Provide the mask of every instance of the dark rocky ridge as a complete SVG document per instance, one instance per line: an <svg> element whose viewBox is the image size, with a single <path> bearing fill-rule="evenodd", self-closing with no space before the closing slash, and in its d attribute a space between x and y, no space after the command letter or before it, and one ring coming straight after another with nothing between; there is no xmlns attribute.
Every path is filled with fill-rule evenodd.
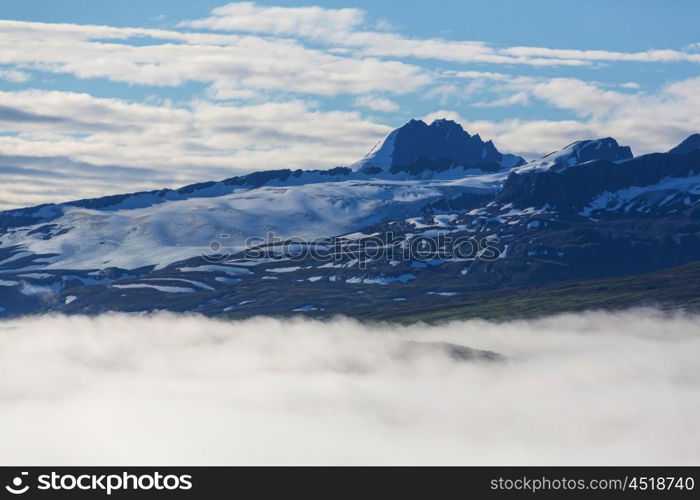
<svg viewBox="0 0 700 500"><path fill-rule="evenodd" d="M683 141L678 145L670 150L669 149L669 153L676 154L686 154L690 152L695 150L700 149L700 134L695 133L691 135Z"/></svg>
<svg viewBox="0 0 700 500"><path fill-rule="evenodd" d="M448 120L437 120L429 125L420 120L412 120L399 129L395 142L392 166L399 166L408 165L419 159L442 159L463 165L470 165L485 162L498 162L504 157L495 147L491 141L484 142L478 134L471 136L456 122Z"/></svg>
<svg viewBox="0 0 700 500"><path fill-rule="evenodd" d="M505 181L503 191L497 196L498 202L511 203L517 207L541 207L546 204L565 212L578 211L596 195L608 191L614 191L635 186L642 187L652 185L668 177L683 177L700 173L700 150L696 149L686 154L677 154L655 153L645 155L620 163L603 160L596 160L581 164L570 166L562 170L512 172Z"/></svg>
<svg viewBox="0 0 700 500"><path fill-rule="evenodd" d="M493 165L510 168L526 163L521 157L513 155L505 155L498 151L491 140L484 142L478 134L471 135L463 129L461 125L451 120L441 119L434 121L429 125L421 120L412 120L391 133L378 149L374 151L357 164L357 171L369 173L377 173L381 171L410 171L414 174L423 170L435 170L435 161L451 166L475 167Z"/></svg>

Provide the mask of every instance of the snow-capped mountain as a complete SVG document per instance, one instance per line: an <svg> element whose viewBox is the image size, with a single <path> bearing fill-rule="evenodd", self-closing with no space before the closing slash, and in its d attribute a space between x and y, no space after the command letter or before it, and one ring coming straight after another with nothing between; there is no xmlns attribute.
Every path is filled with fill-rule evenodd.
<svg viewBox="0 0 700 500"><path fill-rule="evenodd" d="M553 170L559 171L571 166L595 160L606 160L616 162L624 161L633 158L632 152L629 146L620 146L615 139L609 137L600 139L577 141L567 146L561 150L553 152L517 168L513 171L520 173L536 170L541 171Z"/></svg>
<svg viewBox="0 0 700 500"><path fill-rule="evenodd" d="M416 305L439 300L457 300L465 290L487 290L647 272L700 260L700 150L696 134L668 152L633 157L629 148L610 138L580 141L527 164L519 157L499 153L492 143L470 135L454 122L440 119L429 125L415 120L392 132L380 147L355 165L322 171L269 171L183 187L0 212L0 313L13 314L50 310L90 313L108 310L139 311L159 308L217 314L343 312L361 303L388 309L406 301L416 301ZM340 258L321 260L312 255L297 259L277 252L279 246L300 238ZM362 243L369 238L399 253L369 255ZM429 259L404 252L417 242L436 245ZM455 252L454 242L467 238L478 243L471 255ZM259 249L251 253L250 238L255 238Z"/></svg>
<svg viewBox="0 0 700 500"><path fill-rule="evenodd" d="M353 170L373 174L407 172L417 174L426 170L437 171L455 167L476 168L491 170L503 168L510 168L526 163L521 157L510 154L501 154L491 141L484 142L478 134L472 136L454 121L443 119L433 121L430 125L420 120L412 120L403 126L393 131L360 161L352 165Z"/></svg>
<svg viewBox="0 0 700 500"><path fill-rule="evenodd" d="M499 199L518 207L548 205L561 211L586 213L620 211L638 213L664 213L676 208L677 202L693 196L697 188L697 175L700 171L698 162L699 150L685 146L686 153L654 153L633 158L629 147L620 147L614 139L607 138L594 141L582 141L569 146L560 152L553 153L512 171L504 184L503 192L499 194Z"/></svg>

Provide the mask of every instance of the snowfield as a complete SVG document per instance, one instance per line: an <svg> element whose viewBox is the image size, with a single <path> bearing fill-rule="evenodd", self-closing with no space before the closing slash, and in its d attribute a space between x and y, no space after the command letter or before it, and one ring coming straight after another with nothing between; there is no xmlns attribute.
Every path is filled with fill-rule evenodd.
<svg viewBox="0 0 700 500"><path fill-rule="evenodd" d="M270 231L280 238L297 237L309 240L348 233L369 225L393 218L402 218L407 214L417 214L424 205L446 197L453 197L465 192L493 192L501 186L505 174L481 174L460 179L427 181L391 181L381 180L330 182L288 186L269 186L237 191L226 195L166 201L140 208L92 209L65 206L63 216L49 222L31 225L0 235L0 247L17 247L17 253L3 261L3 265L29 255L52 255L51 262L26 270L47 269L69 269L82 270L115 267L131 269L152 265L160 268L177 261L197 256L208 250L211 243L217 241L232 251L241 250L249 237L264 238ZM47 232L39 229L48 226Z"/></svg>

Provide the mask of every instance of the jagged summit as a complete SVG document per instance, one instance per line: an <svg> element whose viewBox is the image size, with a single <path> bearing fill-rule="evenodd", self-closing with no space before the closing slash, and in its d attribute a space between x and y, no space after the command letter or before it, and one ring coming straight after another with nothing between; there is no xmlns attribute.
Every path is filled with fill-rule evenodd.
<svg viewBox="0 0 700 500"><path fill-rule="evenodd" d="M415 162L425 161L423 168L434 170L438 166L462 166L466 167L490 164L499 167L510 168L525 163L521 157L513 155L505 155L499 152L491 140L484 142L478 134L471 135L463 129L461 125L451 120L437 119L429 125L421 120L412 120L392 132L361 160L352 166L353 170L370 173L389 172L409 168L414 173L422 167Z"/></svg>
<svg viewBox="0 0 700 500"><path fill-rule="evenodd" d="M576 141L562 149L548 154L542 157L516 169L517 173L531 171L560 170L570 166L594 160L622 161L634 158L630 146L620 146L616 140L610 137L597 139Z"/></svg>
<svg viewBox="0 0 700 500"><path fill-rule="evenodd" d="M691 135L675 147L669 150L668 153L679 154L686 154L697 149L700 149L700 134L696 133Z"/></svg>

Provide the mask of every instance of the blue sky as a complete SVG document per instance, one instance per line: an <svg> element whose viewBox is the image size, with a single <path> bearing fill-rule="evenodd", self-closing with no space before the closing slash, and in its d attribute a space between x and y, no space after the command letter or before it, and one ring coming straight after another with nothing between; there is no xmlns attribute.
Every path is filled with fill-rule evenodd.
<svg viewBox="0 0 700 500"><path fill-rule="evenodd" d="M585 137L613 136L639 153L667 149L700 128L700 37L697 27L700 2L679 0L665 4L649 1L443 1L421 2L365 1L233 3L209 1L121 1L116 5L105 2L24 0L0 3L0 206L13 206L177 185L226 177L254 170L282 168L323 168L354 162L386 133L411 118L449 117L458 121L469 131L494 140L499 149L533 158Z"/></svg>

